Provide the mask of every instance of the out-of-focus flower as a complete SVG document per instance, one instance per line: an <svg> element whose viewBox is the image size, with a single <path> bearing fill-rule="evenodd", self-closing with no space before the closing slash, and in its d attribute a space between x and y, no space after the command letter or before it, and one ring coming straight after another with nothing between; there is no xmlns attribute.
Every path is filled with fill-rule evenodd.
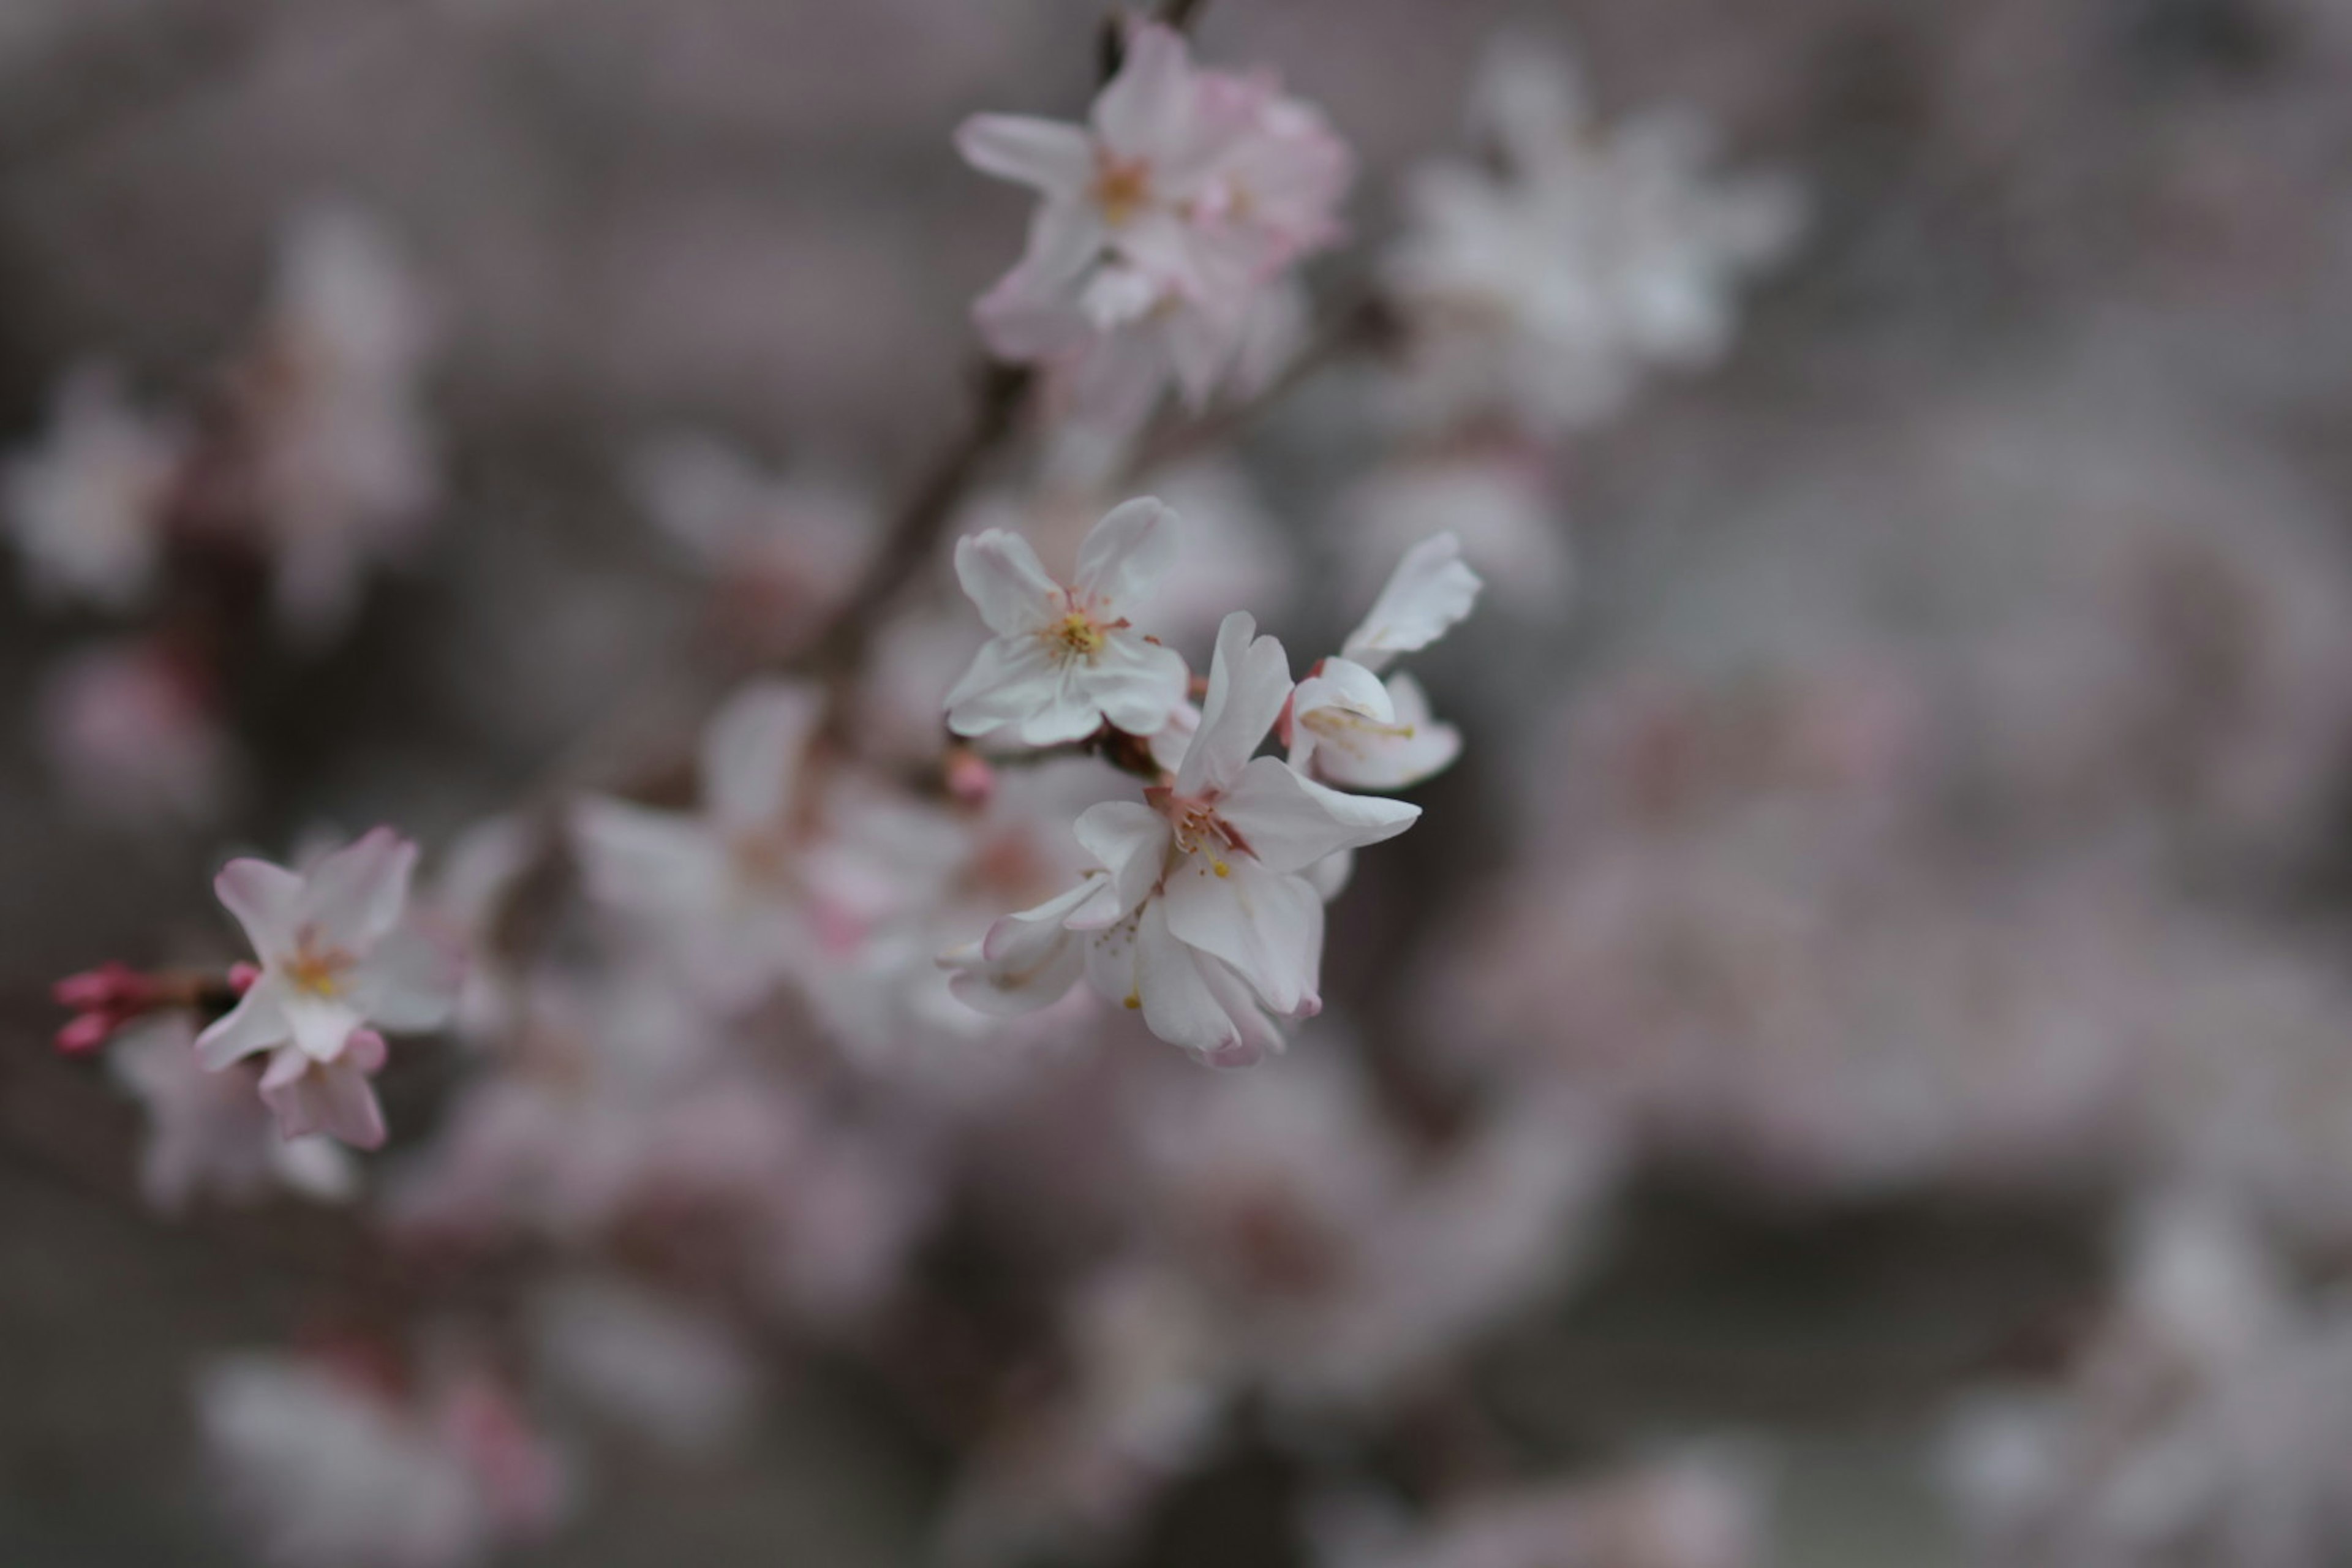
<svg viewBox="0 0 2352 1568"><path fill-rule="evenodd" d="M210 1460L232 1508L272 1568L457 1568L481 1561L499 1546L536 1538L558 1521L567 1508L562 1469L503 1389L476 1374L444 1378L424 1400L405 1400L377 1385L363 1371L330 1361L243 1353L211 1363L197 1379L197 1419Z"/></svg>
<svg viewBox="0 0 2352 1568"><path fill-rule="evenodd" d="M1424 648L1469 614L1483 584L1461 561L1459 539L1448 532L1425 541L1405 553L1366 618L1344 641L1339 657L1322 660L1295 691L1288 715L1291 767L1349 789L1397 790L1426 779L1448 766L1460 752L1461 738L1454 727L1436 722L1418 682L1402 672L1382 683L1379 674L1399 654Z"/></svg>
<svg viewBox="0 0 2352 1568"><path fill-rule="evenodd" d="M2137 1216L2127 1241L2122 1300L2066 1384L2053 1392L1985 1395L1962 1409L1950 1432L1945 1476L1982 1563L2142 1568L2189 1560L2313 1568L2339 1560L2352 1541L2352 1480L2340 1461L2352 1429L2352 1327L2340 1302L2308 1305L2296 1300L2281 1261L2228 1205L2192 1193L2162 1195Z"/></svg>
<svg viewBox="0 0 2352 1568"><path fill-rule="evenodd" d="M963 997L986 1010L1019 1012L1055 1000L1083 970L1098 996L1141 1014L1154 1034L1218 1065L1244 1065L1283 1047L1276 1017L1297 1018L1318 1011L1323 900L1302 872L1339 853L1400 834L1420 815L1405 804L1340 794L1310 782L1274 757L1253 758L1292 692L1286 657L1276 638L1255 638L1253 618L1236 611L1221 628L1200 726L1171 783L1147 790L1147 804L1117 801L1092 807L1078 819L1077 837L1102 868L1060 899L999 921L978 946L949 955Z"/></svg>
<svg viewBox="0 0 2352 1568"><path fill-rule="evenodd" d="M1106 723L1133 735L1150 735L1184 698L1187 672L1181 657L1132 628L1129 615L1147 605L1176 555L1177 518L1157 500L1139 498L1104 515L1080 547L1075 578L1066 587L1049 577L1026 540L994 530L961 541L955 552L958 579L994 635L946 698L949 724L958 734L981 735L1009 729L1024 745L1046 746L1085 739Z"/></svg>
<svg viewBox="0 0 2352 1568"><path fill-rule="evenodd" d="M1322 1568L1746 1568L1765 1559L1765 1506L1760 1485L1746 1467L1703 1453L1671 1458L1603 1477L1469 1497L1448 1505L1418 1529L1405 1524L1377 1505L1341 1499L1325 1506L1314 1522Z"/></svg>
<svg viewBox="0 0 2352 1568"><path fill-rule="evenodd" d="M1337 534L1347 564L1342 579L1352 593L1373 592L1369 574L1377 562L1444 531L1462 540L1463 555L1506 607L1532 618L1557 618L1570 601L1575 569L1561 506L1538 453L1517 444L1501 444L1385 463L1348 491L1336 509Z"/></svg>
<svg viewBox="0 0 2352 1568"><path fill-rule="evenodd" d="M628 473L641 503L662 529L686 548L717 584L729 628L764 650L790 651L803 645L827 609L849 590L871 549L877 523L871 499L848 486L797 474L781 477L762 470L736 449L706 434L677 432L649 440L634 454Z"/></svg>
<svg viewBox="0 0 2352 1568"><path fill-rule="evenodd" d="M428 308L387 237L369 216L350 207L328 206L304 213L285 236L276 294L256 348L237 368L238 409L250 465L247 521L273 563L277 609L299 634L316 638L333 634L352 612L369 563L407 551L440 496L439 456L419 397L433 337Z"/></svg>
<svg viewBox="0 0 2352 1568"><path fill-rule="evenodd" d="M143 1195L159 1212L175 1215L205 1193L230 1202L249 1202L279 1186L320 1200L345 1201L358 1192L358 1170L349 1152L327 1136L284 1139L250 1085L233 1076L205 1071L197 1058L194 1020L176 1009L122 1030L107 1050L107 1068L140 1102L148 1118L139 1169Z"/></svg>
<svg viewBox="0 0 2352 1568"><path fill-rule="evenodd" d="M599 1413L643 1433L663 1447L684 1452L708 1451L740 1435L751 1419L761 1380L756 1361L725 1325L677 1301L617 1279L598 1277L563 1279L543 1290L533 1302L532 1324L539 1358L551 1377Z"/></svg>
<svg viewBox="0 0 2352 1568"><path fill-rule="evenodd" d="M1387 260L1383 277L1411 331L1410 370L1398 395L1410 417L1447 424L1474 414L1501 414L1542 437L1613 414L1649 366L1702 364L1720 354L1731 338L1737 285L1786 251L1799 229L1794 191L1776 180L1721 181L1707 173L1711 149L1699 123L1682 116L1653 113L1604 134L1591 124L1569 66L1522 41L1496 46L1473 92L1473 120L1491 141L1502 168L1444 163L1422 169L1408 188L1407 230Z"/></svg>
<svg viewBox="0 0 2352 1568"><path fill-rule="evenodd" d="M75 367L59 387L43 445L11 458L0 480L0 500L35 593L50 600L80 600L114 612L131 608L151 595L161 564L170 498L186 447L182 431L131 406L111 365L91 362Z"/></svg>
<svg viewBox="0 0 2352 1568"><path fill-rule="evenodd" d="M216 893L245 931L261 962L261 973L232 1011L205 1029L196 1045L204 1067L217 1072L257 1052L271 1053L260 1089L289 1138L321 1131L363 1149L380 1146L386 1132L369 1078L383 1066L385 1046L373 1025L397 1031L435 1029L449 1016L459 976L454 961L404 922L416 847L381 826L300 873L258 859L232 860L215 879Z"/></svg>
<svg viewBox="0 0 2352 1568"><path fill-rule="evenodd" d="M701 750L702 810L687 815L602 797L576 803L571 826L592 897L647 927L698 987L724 1007L761 1001L779 980L794 979L814 993L834 985L879 927L928 900L952 868L957 844L954 830L873 778L834 778L811 754L825 697L813 685L769 680L747 686L724 703L707 726Z"/></svg>
<svg viewBox="0 0 2352 1568"><path fill-rule="evenodd" d="M1266 321L1285 270L1337 235L1336 211L1352 173L1348 151L1313 108L1283 94L1272 76L1196 70L1180 34L1149 24L1129 33L1123 68L1099 96L1086 127L1006 115L977 115L958 130L958 149L977 169L1033 186L1042 196L1023 260L976 305L975 316L993 352L1008 361L1050 363L1064 379L1071 406L1090 421L1124 430L1140 424L1171 376L1196 407L1232 373Z"/></svg>
<svg viewBox="0 0 2352 1568"><path fill-rule="evenodd" d="M45 672L37 700L42 745L70 808L128 826L200 822L214 817L226 803L238 772L236 752L219 722L204 675L163 644L151 641L104 644L76 649Z"/></svg>

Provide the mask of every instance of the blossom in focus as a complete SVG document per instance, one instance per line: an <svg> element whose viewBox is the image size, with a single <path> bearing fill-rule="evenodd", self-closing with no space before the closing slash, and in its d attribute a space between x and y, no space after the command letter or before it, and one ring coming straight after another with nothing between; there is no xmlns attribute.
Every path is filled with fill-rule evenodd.
<svg viewBox="0 0 2352 1568"><path fill-rule="evenodd" d="M163 557L167 507L185 447L181 431L130 405L112 366L92 362L75 367L58 392L48 431L40 447L13 456L0 478L0 508L25 563L31 589L46 599L79 601L115 612L131 608L151 595Z"/></svg>
<svg viewBox="0 0 2352 1568"><path fill-rule="evenodd" d="M975 318L992 352L1010 362L1049 363L1065 380L1071 405L1097 422L1127 429L1139 423L1171 377L1196 407L1274 331L1287 305L1279 286L1288 267L1337 237L1337 209L1351 174L1351 157L1316 109L1284 94L1272 76L1196 69L1180 34L1149 24L1129 34L1121 71L1102 90L1085 126L1007 115L976 115L958 129L957 147L976 169L1032 186L1042 195L1023 260L977 303Z"/></svg>
<svg viewBox="0 0 2352 1568"><path fill-rule="evenodd" d="M1076 832L1099 868L1057 900L997 921L980 943L949 955L959 996L987 1012L1020 1013L1050 1004L1083 973L1103 1000L1140 1013L1152 1033L1216 1065L1244 1065L1283 1048L1276 1020L1318 1012L1323 898L1304 873L1338 854L1395 836L1419 816L1417 806L1339 793L1307 780L1276 757L1254 757L1292 692L1286 657L1276 638L1255 637L1253 618L1236 611L1221 628L1200 724L1171 779L1147 791L1147 803L1108 802L1080 816Z"/></svg>
<svg viewBox="0 0 2352 1568"><path fill-rule="evenodd" d="M369 1079L383 1066L386 1047L379 1027L404 1032L436 1028L450 1015L459 981L459 964L404 922L416 848L388 827L379 827L299 873L259 859L235 859L215 878L215 891L246 932L262 963L259 974L233 1010L205 1030L195 1047L205 1069L217 1072L251 1055L268 1053L260 1089L288 1138L323 1131L360 1148L381 1146L386 1132Z"/></svg>
<svg viewBox="0 0 2352 1568"><path fill-rule="evenodd" d="M420 403L433 337L429 309L387 237L363 214L345 207L323 207L306 214L285 237L275 298L257 346L237 367L238 412L251 447L247 518L273 563L278 612L299 632L320 637L339 629L355 608L362 578L371 560L396 557L411 544L439 497L441 480L436 438Z"/></svg>
<svg viewBox="0 0 2352 1568"><path fill-rule="evenodd" d="M1155 500L1135 499L1113 510L1096 524L1079 549L1074 582L1065 586L1048 576L1032 547L1017 536L992 530L959 542L955 566L964 589L994 635L946 698L949 724L957 733L976 736L1008 729L1026 745L1045 746L1086 739L1106 722L1130 734L1149 735L1162 727L1185 693L1187 673L1181 657L1132 628L1129 615L1148 603L1176 557L1176 514Z"/></svg>
<svg viewBox="0 0 2352 1568"><path fill-rule="evenodd" d="M1737 286L1790 248L1801 216L1795 192L1778 180L1720 180L1707 170L1711 149L1700 125L1687 117L1656 112L1605 132L1592 124L1569 65L1519 44L1496 49L1474 89L1473 115L1502 166L1442 163L1420 170L1407 189L1408 227L1383 266L1387 288L1411 331L1411 373L1400 394L1408 414L1424 422L1451 422L1469 414L1503 413L1536 436L1553 435L1613 414L1648 367L1702 365L1721 354L1733 333Z"/></svg>
<svg viewBox="0 0 2352 1568"><path fill-rule="evenodd" d="M423 1399L402 1398L382 1386L371 1370L324 1356L300 1358L250 1353L224 1357L202 1370L196 1388L197 1426L228 1505L272 1568L457 1568L480 1562L499 1545L538 1537L558 1521L567 1507L562 1468L503 1388L478 1374L444 1376Z"/></svg>
<svg viewBox="0 0 2352 1568"><path fill-rule="evenodd" d="M1324 660L1297 689L1289 712L1290 765L1338 785L1373 790L1404 788L1449 766L1460 751L1460 734L1453 726L1435 722L1419 682L1401 672L1382 682L1380 673L1397 655L1426 647L1469 613L1483 584L1462 561L1459 539L1448 532L1424 541L1405 554L1365 619L1344 641L1340 656Z"/></svg>

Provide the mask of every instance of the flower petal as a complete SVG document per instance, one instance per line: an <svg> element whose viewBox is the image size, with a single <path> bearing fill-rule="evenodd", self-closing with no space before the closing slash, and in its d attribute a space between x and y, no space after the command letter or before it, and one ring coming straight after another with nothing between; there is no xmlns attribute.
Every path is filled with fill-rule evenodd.
<svg viewBox="0 0 2352 1568"><path fill-rule="evenodd" d="M1137 498L1114 508L1093 526L1080 546L1074 585L1082 605L1105 623L1129 617L1148 603L1178 556L1180 520L1174 510L1154 498Z"/></svg>
<svg viewBox="0 0 2352 1568"><path fill-rule="evenodd" d="M1206 1065L1222 1068L1240 1068L1255 1065L1267 1057L1282 1054L1286 1043L1281 1029L1241 976L1226 965L1213 960L1204 960L1199 964L1202 981L1237 1030L1237 1040L1202 1057Z"/></svg>
<svg viewBox="0 0 2352 1568"><path fill-rule="evenodd" d="M1218 863L1196 853L1167 876L1165 895L1168 928L1179 940L1233 966L1276 1014L1319 1011L1318 977L1324 931L1323 901L1303 879L1276 872L1243 855Z"/></svg>
<svg viewBox="0 0 2352 1568"><path fill-rule="evenodd" d="M1108 872L1117 895L1115 910L1087 909L1078 918L1092 926L1107 926L1140 907L1159 880L1172 833L1166 819L1148 806L1135 801L1111 801L1092 805L1078 817L1074 830L1081 847Z"/></svg>
<svg viewBox="0 0 2352 1568"><path fill-rule="evenodd" d="M699 761L702 788L709 814L727 829L770 827L783 819L789 809L792 790L808 745L823 716L824 697L813 684L759 680L734 693L713 715L705 731Z"/></svg>
<svg viewBox="0 0 2352 1568"><path fill-rule="evenodd" d="M1057 660L1054 681L1047 700L1021 722L1016 732L1024 744L1034 747L1048 747L1081 740L1094 733L1102 724L1101 711L1077 684L1075 660Z"/></svg>
<svg viewBox="0 0 2352 1568"><path fill-rule="evenodd" d="M1410 675L1402 671L1390 679L1387 688L1397 733L1343 727L1325 734L1312 752L1313 772L1335 785L1356 790L1391 790L1407 788L1442 771L1456 759L1463 744L1458 729L1433 719L1426 698Z"/></svg>
<svg viewBox="0 0 2352 1568"><path fill-rule="evenodd" d="M283 985L273 976L266 974L255 983L231 1011L206 1027L194 1042L199 1062L206 1071L218 1071L251 1054L280 1046L291 1037L292 1028L283 1011Z"/></svg>
<svg viewBox="0 0 2352 1568"><path fill-rule="evenodd" d="M999 1017L1030 1013L1059 1000L1077 979L1084 967L1084 937L1065 928L1066 918L1097 893L1100 879L1091 876L1069 890L1031 910L1003 916L992 923L982 941L941 956L940 963L951 971L949 983L950 992L975 1010Z"/></svg>
<svg viewBox="0 0 2352 1568"><path fill-rule="evenodd" d="M264 959L291 952L296 945L305 884L301 876L283 867L256 858L241 858L229 861L215 878L215 895L238 922L258 955Z"/></svg>
<svg viewBox="0 0 2352 1568"><path fill-rule="evenodd" d="M1194 108L1192 74L1184 38L1169 27L1147 23L1129 31L1121 69L1094 102L1090 117L1105 145L1124 159L1141 159L1177 151L1186 140Z"/></svg>
<svg viewBox="0 0 2352 1568"><path fill-rule="evenodd" d="M1124 629L1108 632L1102 647L1090 660L1073 664L1071 673L1072 689L1115 727L1131 735L1150 736L1163 729L1184 700L1190 674L1181 655L1132 631Z"/></svg>
<svg viewBox="0 0 2352 1568"><path fill-rule="evenodd" d="M1012 637L1039 630L1056 619L1064 600L1061 588L1049 577L1030 544L1018 535L996 528L959 540L954 557L958 580L989 627L1000 636Z"/></svg>
<svg viewBox="0 0 2352 1568"><path fill-rule="evenodd" d="M721 901L728 879L727 849L703 823L693 817L603 797L590 797L575 802L569 816L572 837L590 897L610 907L655 918L673 919L705 915Z"/></svg>
<svg viewBox="0 0 2352 1568"><path fill-rule="evenodd" d="M1188 747L1175 785L1178 794L1195 797L1230 788L1271 728L1291 691L1286 658L1277 638L1254 638L1255 622L1246 612L1234 612L1220 626L1199 729Z"/></svg>
<svg viewBox="0 0 2352 1568"><path fill-rule="evenodd" d="M345 1002L291 993L281 1006L291 1033L294 1047L313 1060L326 1062L341 1055L352 1035L363 1022L359 1013Z"/></svg>
<svg viewBox="0 0 2352 1568"><path fill-rule="evenodd" d="M416 846L386 826L378 826L347 847L322 858L308 875L301 907L301 921L315 928L318 939L324 944L357 955L397 925L404 910L417 854Z"/></svg>
<svg viewBox="0 0 2352 1568"><path fill-rule="evenodd" d="M322 1132L361 1149L380 1148L387 1137L380 1106L365 1074L347 1063L305 1064L297 1054L287 1051L272 1063L262 1082L261 1096L277 1115L282 1138L289 1140ZM289 1059L299 1071L281 1070Z"/></svg>
<svg viewBox="0 0 2352 1568"><path fill-rule="evenodd" d="M992 638L977 651L970 667L944 700L950 728L959 735L979 736L1026 718L1055 701L1063 682L1062 664L1047 643L1034 633Z"/></svg>
<svg viewBox="0 0 2352 1568"><path fill-rule="evenodd" d="M1296 873L1338 851L1376 844L1406 830L1421 814L1418 805L1381 797L1343 794L1304 778L1278 759L1265 756L1248 763L1240 781L1217 805L1218 816L1242 836L1255 858L1276 872Z"/></svg>
<svg viewBox="0 0 2352 1568"><path fill-rule="evenodd" d="M380 942L347 979L344 991L351 1004L369 1023L398 1032L432 1030L446 1023L454 1008L463 973L463 956L436 942L411 926L403 926Z"/></svg>
<svg viewBox="0 0 2352 1568"><path fill-rule="evenodd" d="M1033 117L1000 114L977 114L961 122L954 135L955 147L964 160L981 172L1031 186L1052 196L1070 197L1082 194L1095 177L1095 141L1082 126Z"/></svg>
<svg viewBox="0 0 2352 1568"><path fill-rule="evenodd" d="M1460 539L1449 531L1422 542L1404 554L1365 619L1344 642L1341 655L1377 673L1396 655L1425 647L1469 614L1484 584L1460 558Z"/></svg>

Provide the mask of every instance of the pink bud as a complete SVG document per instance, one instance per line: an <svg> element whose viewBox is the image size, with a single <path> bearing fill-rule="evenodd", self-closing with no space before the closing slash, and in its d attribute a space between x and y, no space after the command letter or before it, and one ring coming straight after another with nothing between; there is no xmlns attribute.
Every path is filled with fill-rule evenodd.
<svg viewBox="0 0 2352 1568"><path fill-rule="evenodd" d="M245 962L232 963L227 974L228 984L235 994L242 997L260 977L262 971L258 965Z"/></svg>
<svg viewBox="0 0 2352 1568"><path fill-rule="evenodd" d="M993 796L997 783L995 772L987 762L974 752L960 747L950 752L945 767L945 780L949 794L959 802L975 807L985 806Z"/></svg>
<svg viewBox="0 0 2352 1568"><path fill-rule="evenodd" d="M79 1012L128 1012L142 1009L152 1002L152 984L147 977L118 961L111 961L100 967L64 977L53 985L53 995L58 1004Z"/></svg>
<svg viewBox="0 0 2352 1568"><path fill-rule="evenodd" d="M381 1070L387 1058L388 1047L383 1037L373 1029L359 1028L352 1031L347 1038L344 1049L346 1058L362 1073L372 1076Z"/></svg>
<svg viewBox="0 0 2352 1568"><path fill-rule="evenodd" d="M114 1031L118 1020L108 1013L88 1012L78 1016L58 1031L55 1038L56 1048L65 1055L79 1056L93 1053L104 1046Z"/></svg>

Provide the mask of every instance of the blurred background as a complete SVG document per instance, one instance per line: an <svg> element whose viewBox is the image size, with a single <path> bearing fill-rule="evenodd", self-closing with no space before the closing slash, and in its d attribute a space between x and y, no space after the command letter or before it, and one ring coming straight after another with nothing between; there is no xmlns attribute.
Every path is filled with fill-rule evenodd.
<svg viewBox="0 0 2352 1568"><path fill-rule="evenodd" d="M442 857L581 763L677 743L757 625L835 595L971 399L970 304L1018 255L1027 199L955 157L953 128L981 110L1077 118L1096 85L1103 10L1076 0L10 0L0 11L0 426L22 522L78 386L156 419L83 429L129 485L148 443L204 439L268 381L267 323L317 310L415 373L374 474L385 570L260 584L173 565L146 609L58 589L59 552L26 544L0 576L0 1563L947 1563L1720 1568L1741 1564L2322 1564L2352 1561L2352 1084L2345 919L2352 891L2352 12L2331 0L1213 0L1192 30L1202 60L1276 70L1357 152L1346 241L1307 271L1323 299L1345 297L1413 220L1409 170L1479 156L1475 84L1517 51L1573 58L1596 126L1672 109L1706 126L1706 169L1775 182L1795 236L1737 289L1737 334L1546 430L1431 432L1389 406L1393 354L1331 363L1215 454L1149 477L1215 544L1181 635L1197 660L1219 613L1249 606L1306 661L1355 619L1404 542L1453 526L1490 585L1478 615L1420 668L1466 746L1333 910L1324 1015L1263 1068L1209 1075L1122 1026L1025 1054L982 1038L873 1066L788 1020L793 1103L822 1129L772 1254L792 1281L749 1302L708 1247L517 1222L494 1244L448 1239L451 1186L522 1180L450 1152L486 1059L457 1045L405 1045L384 1083L395 1139L345 1200L159 1192L136 1085L49 1052L51 980L94 964L241 957L207 888L219 860L389 820ZM310 1548L255 1531L219 1458L251 1360L381 1346L498 1369L553 1479L488 1486L446 1543ZM919 711L978 636L945 595L898 608ZM781 536L785 587L732 582L735 511ZM1027 505L1018 458L977 499Z"/></svg>

